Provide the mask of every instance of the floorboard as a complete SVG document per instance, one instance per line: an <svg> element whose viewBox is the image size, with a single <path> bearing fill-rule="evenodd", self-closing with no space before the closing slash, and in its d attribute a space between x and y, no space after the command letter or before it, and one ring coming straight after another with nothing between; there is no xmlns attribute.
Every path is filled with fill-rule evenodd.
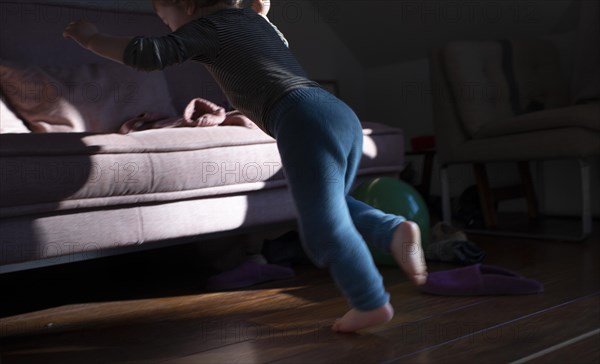
<svg viewBox="0 0 600 364"><path fill-rule="evenodd" d="M595 234L584 242L573 242L471 235L471 239L487 252L484 263L502 266L543 282L546 291L538 295L450 297L421 294L397 268L380 267L397 316L387 324L355 334L335 334L330 329L331 323L348 309L347 303L338 293L326 271L309 266L295 266L296 276L288 280L267 283L232 292L208 292L201 289L206 272L193 266L193 256L178 262L180 248L153 253L137 254L7 275L0 278L4 292L0 322L0 363L318 363L424 363L428 362L543 363L600 363L600 235L596 224ZM430 262L430 271L455 268L454 264ZM87 277L85 285L73 285L75 274ZM174 263L158 265L166 260Z"/></svg>
<svg viewBox="0 0 600 364"><path fill-rule="evenodd" d="M449 357L458 362L468 361L483 362L492 358L497 362L507 363L518 360L573 338L592 331L598 327L598 321L590 320L588 316L577 315L584 310L591 316L600 316L600 297L598 293L589 296L548 308L541 309L524 316L516 317L509 321L502 321L494 324L482 325L472 324L472 331L459 332L456 337L436 346L398 358L391 362L398 363L405 361L420 362L426 361L441 362Z"/></svg>
<svg viewBox="0 0 600 364"><path fill-rule="evenodd" d="M547 348L541 351L520 359L513 362L515 364L528 363L532 364L553 363L561 364L570 362L584 364L593 364L598 363L600 356L600 328L588 333L584 334L561 343Z"/></svg>

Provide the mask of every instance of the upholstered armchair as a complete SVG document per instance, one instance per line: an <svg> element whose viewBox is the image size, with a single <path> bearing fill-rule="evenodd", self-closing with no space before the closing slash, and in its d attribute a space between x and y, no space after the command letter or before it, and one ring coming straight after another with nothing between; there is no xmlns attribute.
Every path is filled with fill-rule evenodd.
<svg viewBox="0 0 600 364"><path fill-rule="evenodd" d="M493 229L497 224L496 206L498 201L519 197L526 197L529 218L536 218L538 214L536 197L529 169L530 161L569 159L579 162L582 194L582 237L588 236L592 228L590 167L589 158L600 153L600 104L598 99L571 101L568 84L561 72L558 53L553 43L540 39L502 41L453 41L430 53L435 129L441 180L443 217L446 222L451 222L448 167L458 164L472 164L477 182L480 202L486 228ZM493 162L516 162L519 166L522 185L491 189L485 165Z"/></svg>

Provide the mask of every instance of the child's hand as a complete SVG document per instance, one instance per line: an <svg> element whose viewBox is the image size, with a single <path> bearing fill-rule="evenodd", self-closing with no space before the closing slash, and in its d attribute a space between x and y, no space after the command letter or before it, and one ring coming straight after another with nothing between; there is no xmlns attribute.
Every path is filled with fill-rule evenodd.
<svg viewBox="0 0 600 364"><path fill-rule="evenodd" d="M66 28L63 33L63 37L70 38L74 40L84 48L88 48L89 41L95 36L99 33L98 29L95 25L91 23L86 21L78 20L70 23Z"/></svg>

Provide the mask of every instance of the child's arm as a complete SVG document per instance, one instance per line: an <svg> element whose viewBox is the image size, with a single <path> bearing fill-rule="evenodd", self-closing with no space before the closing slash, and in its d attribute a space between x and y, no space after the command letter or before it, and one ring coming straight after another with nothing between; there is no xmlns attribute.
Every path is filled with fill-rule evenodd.
<svg viewBox="0 0 600 364"><path fill-rule="evenodd" d="M187 27L183 26L173 33L164 36L154 37L117 37L100 33L94 24L83 21L72 22L65 30L63 36L74 40L83 47L99 55L140 70L147 71L161 70L168 66L184 62L193 57L210 63L218 51L218 44L214 29L196 25Z"/></svg>
<svg viewBox="0 0 600 364"><path fill-rule="evenodd" d="M91 23L83 21L74 21L69 24L63 33L63 37L72 39L84 48L89 50L101 56L112 60L119 63L123 63L123 55L127 46L134 37L118 37L100 33L95 25Z"/></svg>

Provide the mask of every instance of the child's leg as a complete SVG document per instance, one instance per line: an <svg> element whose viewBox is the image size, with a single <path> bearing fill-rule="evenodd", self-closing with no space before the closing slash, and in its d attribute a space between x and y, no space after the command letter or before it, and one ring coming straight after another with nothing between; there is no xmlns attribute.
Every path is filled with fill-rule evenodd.
<svg viewBox="0 0 600 364"><path fill-rule="evenodd" d="M387 214L361 201L357 200L348 194L347 202L352 218L356 227L366 241L379 250L383 252L389 253L394 230L398 225L406 220L404 217L391 214Z"/></svg>
<svg viewBox="0 0 600 364"><path fill-rule="evenodd" d="M360 143L356 143L351 150L351 155L348 159L348 167L346 173L346 200L354 225L365 240L384 253L391 253L399 265L413 282L418 285L426 284L427 269L421 244L420 230L417 224L407 221L404 217L385 213L367 204L357 200L348 194L353 183L362 155L362 138Z"/></svg>
<svg viewBox="0 0 600 364"><path fill-rule="evenodd" d="M289 186L293 196L298 214L302 240L307 253L317 266L328 267L334 280L356 311L348 319L351 323L343 327L340 331L352 331L390 320L392 312L389 303L389 294L384 290L382 277L377 270L367 246L354 225L346 200L347 182L353 180L352 168L348 170L349 165L355 165L356 153L351 152L354 147L362 142L362 131L357 118L346 105L314 88L313 101L300 103L278 117L271 129L276 138Z"/></svg>
<svg viewBox="0 0 600 364"><path fill-rule="evenodd" d="M420 285L425 283L427 275L427 269L421 244L420 231L418 225L408 221L403 217L391 214L387 214L347 195L347 202L354 223L357 229L366 241L384 253L391 253L397 262L415 284Z"/></svg>

